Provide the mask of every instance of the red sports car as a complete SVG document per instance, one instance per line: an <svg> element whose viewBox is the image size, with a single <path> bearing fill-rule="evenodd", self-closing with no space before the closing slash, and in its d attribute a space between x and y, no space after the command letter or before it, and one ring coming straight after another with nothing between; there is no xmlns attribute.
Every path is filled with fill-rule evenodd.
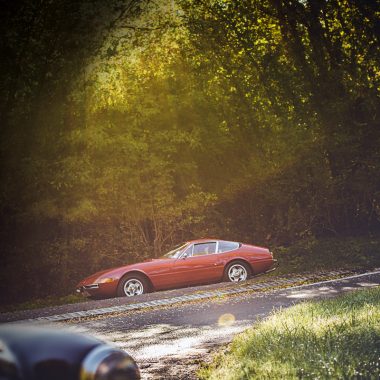
<svg viewBox="0 0 380 380"><path fill-rule="evenodd" d="M144 262L101 271L81 281L77 286L77 292L96 297L125 296L130 297L157 290L183 287L217 282L223 280L234 282L244 281L252 275L265 272L271 269L277 260L273 259L273 254L266 248L235 242L212 239L202 239L187 242L178 246L160 258L148 260Z"/></svg>

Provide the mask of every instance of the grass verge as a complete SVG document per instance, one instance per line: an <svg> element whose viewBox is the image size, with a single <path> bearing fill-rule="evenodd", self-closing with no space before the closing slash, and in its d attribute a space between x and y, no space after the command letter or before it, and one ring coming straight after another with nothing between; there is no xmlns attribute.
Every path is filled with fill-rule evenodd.
<svg viewBox="0 0 380 380"><path fill-rule="evenodd" d="M309 302L297 305L286 310L273 313L269 318L255 325L247 331L237 336L225 352L218 353L210 364L205 365L197 372L200 379L216 380L249 379L322 379L330 378L341 379L380 379L380 288L357 291L335 299L314 303Z"/></svg>
<svg viewBox="0 0 380 380"><path fill-rule="evenodd" d="M84 302L86 299L82 295L76 294L73 294L65 296L57 297L50 296L52 297L47 297L39 299L35 299L25 302L9 305L0 305L0 313L37 309L46 307L63 305L67 304L71 304L80 302Z"/></svg>

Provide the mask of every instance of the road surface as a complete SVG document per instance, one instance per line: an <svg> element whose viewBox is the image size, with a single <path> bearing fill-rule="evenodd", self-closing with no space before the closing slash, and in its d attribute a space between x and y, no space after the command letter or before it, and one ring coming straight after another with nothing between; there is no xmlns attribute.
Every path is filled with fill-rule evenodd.
<svg viewBox="0 0 380 380"><path fill-rule="evenodd" d="M230 342L234 335L251 326L257 320L267 316L275 309L284 308L305 300L317 300L332 297L353 290L379 286L380 282L380 271L376 271L371 274L352 275L347 278L307 285L258 293L250 293L216 298L138 311L133 311L83 320L73 320L63 324L80 331L98 336L109 341L126 350L134 356L141 369L143 379L196 379L195 373L200 361L211 359L211 353L221 346Z"/></svg>

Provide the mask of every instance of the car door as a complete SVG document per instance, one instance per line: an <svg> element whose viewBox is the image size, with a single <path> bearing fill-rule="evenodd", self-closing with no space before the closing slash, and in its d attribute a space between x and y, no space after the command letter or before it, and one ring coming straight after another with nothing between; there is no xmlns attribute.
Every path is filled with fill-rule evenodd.
<svg viewBox="0 0 380 380"><path fill-rule="evenodd" d="M177 277L181 279L181 285L191 285L218 281L221 279L223 271L223 264L219 259L219 255L215 253L216 251L217 242L213 241L208 242L196 243L190 246L175 263L173 269Z"/></svg>
<svg viewBox="0 0 380 380"><path fill-rule="evenodd" d="M149 277L155 289L158 290L165 289L175 286L175 284L178 279L173 270L173 268L177 260L172 258L167 258L165 259L154 259L147 263L141 268Z"/></svg>

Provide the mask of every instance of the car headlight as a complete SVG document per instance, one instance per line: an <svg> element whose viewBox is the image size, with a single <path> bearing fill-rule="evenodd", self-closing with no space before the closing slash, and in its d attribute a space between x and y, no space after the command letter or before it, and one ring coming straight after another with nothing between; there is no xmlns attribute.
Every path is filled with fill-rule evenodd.
<svg viewBox="0 0 380 380"><path fill-rule="evenodd" d="M137 365L133 359L124 351L106 345L102 345L95 348L89 352L82 363L80 375L80 380L134 380L140 379L140 373Z"/></svg>
<svg viewBox="0 0 380 380"><path fill-rule="evenodd" d="M101 284L106 283L110 283L114 281L114 279L112 278L102 278L98 280L95 282Z"/></svg>

